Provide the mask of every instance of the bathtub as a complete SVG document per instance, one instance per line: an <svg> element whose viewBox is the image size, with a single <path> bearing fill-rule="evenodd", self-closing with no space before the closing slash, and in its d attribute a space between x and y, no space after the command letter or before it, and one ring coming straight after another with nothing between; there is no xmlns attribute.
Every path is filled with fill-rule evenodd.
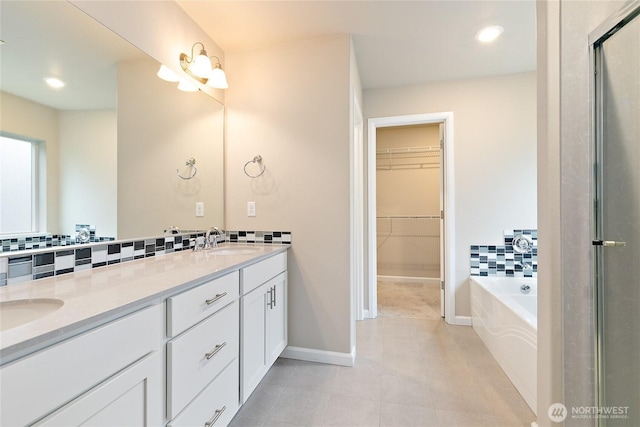
<svg viewBox="0 0 640 427"><path fill-rule="evenodd" d="M471 276L470 281L472 324L474 329L534 413L536 414L537 390L537 279L525 278L486 277ZM520 290L522 285L528 285L531 289L527 295Z"/></svg>

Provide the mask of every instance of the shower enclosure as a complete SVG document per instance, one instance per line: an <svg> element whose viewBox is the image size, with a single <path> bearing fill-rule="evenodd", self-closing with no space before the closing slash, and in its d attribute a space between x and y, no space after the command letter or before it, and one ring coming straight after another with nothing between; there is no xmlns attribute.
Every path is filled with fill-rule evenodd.
<svg viewBox="0 0 640 427"><path fill-rule="evenodd" d="M595 416L599 426L640 426L640 2L635 1L604 23L590 35L593 70L593 106L594 198L593 227L594 283L596 307L596 391L598 412Z"/></svg>

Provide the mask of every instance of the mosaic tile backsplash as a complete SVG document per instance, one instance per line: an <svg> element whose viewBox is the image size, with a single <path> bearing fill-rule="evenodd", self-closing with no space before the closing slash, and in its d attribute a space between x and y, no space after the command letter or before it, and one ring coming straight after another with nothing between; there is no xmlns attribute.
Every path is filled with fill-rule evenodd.
<svg viewBox="0 0 640 427"><path fill-rule="evenodd" d="M55 235L44 233L43 234L8 238L4 239L0 239L0 253L12 252L36 249L51 248L74 245L81 243L77 236L65 235ZM95 230L92 236L90 242L101 242L114 241L115 237L95 237Z"/></svg>
<svg viewBox="0 0 640 427"><path fill-rule="evenodd" d="M56 247L46 246L42 247L51 250L42 250L29 254L9 252L0 256L0 286L10 285L26 281L61 275L93 268L97 268L109 265L186 250L192 249L196 238L204 236L205 232L194 232L196 233L167 235L154 238L114 241L110 243L75 244L75 236L64 241L69 243ZM219 243L230 242L252 244L267 244L286 245L291 244L291 232L281 231L227 231L216 238Z"/></svg>
<svg viewBox="0 0 640 427"><path fill-rule="evenodd" d="M504 245L471 245L471 276L523 277L529 277L533 278L537 277L537 230L529 229L522 229L518 230L504 230ZM513 250L512 244L514 237L520 234L529 237L533 243L532 250L528 253L518 253Z"/></svg>

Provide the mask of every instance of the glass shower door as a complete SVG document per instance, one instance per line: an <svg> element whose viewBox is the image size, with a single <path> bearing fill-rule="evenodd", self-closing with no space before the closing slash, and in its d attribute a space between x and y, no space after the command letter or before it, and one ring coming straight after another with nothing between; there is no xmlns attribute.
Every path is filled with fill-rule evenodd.
<svg viewBox="0 0 640 427"><path fill-rule="evenodd" d="M599 426L640 426L640 17L637 5L621 21L594 43L595 76L595 132L596 138L595 197L595 233L594 248L596 276L598 386Z"/></svg>

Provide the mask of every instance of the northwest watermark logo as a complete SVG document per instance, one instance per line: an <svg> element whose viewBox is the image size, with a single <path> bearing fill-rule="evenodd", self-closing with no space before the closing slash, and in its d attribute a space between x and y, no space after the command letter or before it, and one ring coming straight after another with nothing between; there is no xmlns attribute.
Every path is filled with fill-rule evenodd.
<svg viewBox="0 0 640 427"><path fill-rule="evenodd" d="M548 409L548 415L550 419L554 422L559 423L565 420L568 414L567 408L561 403L553 403Z"/></svg>
<svg viewBox="0 0 640 427"><path fill-rule="evenodd" d="M573 419L628 419L629 406L573 406L570 411L561 403L553 403L548 409L548 415L549 419L556 423L560 423L570 416Z"/></svg>

